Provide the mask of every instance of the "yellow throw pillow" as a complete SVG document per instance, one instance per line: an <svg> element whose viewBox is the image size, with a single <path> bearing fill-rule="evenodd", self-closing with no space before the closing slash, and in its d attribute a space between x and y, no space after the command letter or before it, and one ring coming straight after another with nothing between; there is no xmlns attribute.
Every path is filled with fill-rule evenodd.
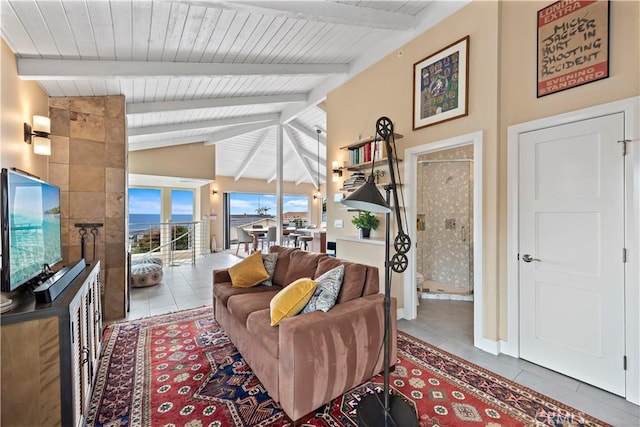
<svg viewBox="0 0 640 427"><path fill-rule="evenodd" d="M313 294L317 286L316 282L309 278L300 278L287 286L277 293L271 300L270 305L271 326L277 326L283 319L294 316L300 312L305 306Z"/></svg>
<svg viewBox="0 0 640 427"><path fill-rule="evenodd" d="M254 286L262 282L270 277L264 266L261 252L258 251L228 269L228 272L232 282L232 287L238 287L245 288Z"/></svg>

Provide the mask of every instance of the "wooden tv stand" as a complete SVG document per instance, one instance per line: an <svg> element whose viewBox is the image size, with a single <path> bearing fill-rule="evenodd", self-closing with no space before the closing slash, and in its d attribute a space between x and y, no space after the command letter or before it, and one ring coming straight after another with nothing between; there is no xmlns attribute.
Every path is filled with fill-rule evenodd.
<svg viewBox="0 0 640 427"><path fill-rule="evenodd" d="M1 344L1 404L2 410L0 422L2 426L83 426L87 414L92 384L101 348L102 330L102 318L100 292L100 264L98 260L89 264L52 303L36 303L34 296L26 292L13 298L15 307L0 316Z"/></svg>

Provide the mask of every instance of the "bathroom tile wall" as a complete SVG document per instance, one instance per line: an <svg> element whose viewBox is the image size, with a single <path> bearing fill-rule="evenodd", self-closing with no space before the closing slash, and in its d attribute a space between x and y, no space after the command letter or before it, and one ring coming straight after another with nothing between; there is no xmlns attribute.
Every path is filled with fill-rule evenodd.
<svg viewBox="0 0 640 427"><path fill-rule="evenodd" d="M473 275L473 223L473 206L472 199L473 185L472 162L438 162L418 165L418 213L424 220L424 230L419 228L417 232L418 243L417 254L417 271L422 273L425 279L447 285L448 289L454 288L461 293L468 293L473 284L469 282ZM423 155L418 158L419 161L428 160L473 159L473 147L469 145L456 148Z"/></svg>

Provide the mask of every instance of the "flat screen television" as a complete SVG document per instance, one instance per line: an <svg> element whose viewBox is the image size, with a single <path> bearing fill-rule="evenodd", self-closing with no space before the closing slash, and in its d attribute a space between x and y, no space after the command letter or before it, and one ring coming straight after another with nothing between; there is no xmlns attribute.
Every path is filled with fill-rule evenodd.
<svg viewBox="0 0 640 427"><path fill-rule="evenodd" d="M52 266L62 260L60 208L60 189L56 186L24 174L2 168L0 181L2 236L1 287L3 291L12 291L37 277L45 271L50 271Z"/></svg>

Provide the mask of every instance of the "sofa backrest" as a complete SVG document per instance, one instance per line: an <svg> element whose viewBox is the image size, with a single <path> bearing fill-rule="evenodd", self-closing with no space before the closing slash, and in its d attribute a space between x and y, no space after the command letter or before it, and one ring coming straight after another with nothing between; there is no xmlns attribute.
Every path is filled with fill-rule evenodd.
<svg viewBox="0 0 640 427"><path fill-rule="evenodd" d="M363 264L351 262L328 256L319 260L317 268L313 278L318 277L341 264L345 266L343 281L340 290L337 301L338 304L352 300L359 297L377 293L379 289L379 277L377 268Z"/></svg>
<svg viewBox="0 0 640 427"><path fill-rule="evenodd" d="M270 252L279 252L273 277L273 283L281 286L285 286L298 279L304 277L316 278L341 264L345 264L345 272L337 303L343 303L359 297L379 293L379 279L378 268L363 264L355 263L327 256L326 254L311 253L302 251L298 248L290 248L274 245L270 247Z"/></svg>
<svg viewBox="0 0 640 427"><path fill-rule="evenodd" d="M269 253L278 253L278 257L272 279L273 283L280 286L285 286L285 279L287 271L289 267L290 258L292 253L301 250L298 248L289 248L277 245L272 245L269 249Z"/></svg>

